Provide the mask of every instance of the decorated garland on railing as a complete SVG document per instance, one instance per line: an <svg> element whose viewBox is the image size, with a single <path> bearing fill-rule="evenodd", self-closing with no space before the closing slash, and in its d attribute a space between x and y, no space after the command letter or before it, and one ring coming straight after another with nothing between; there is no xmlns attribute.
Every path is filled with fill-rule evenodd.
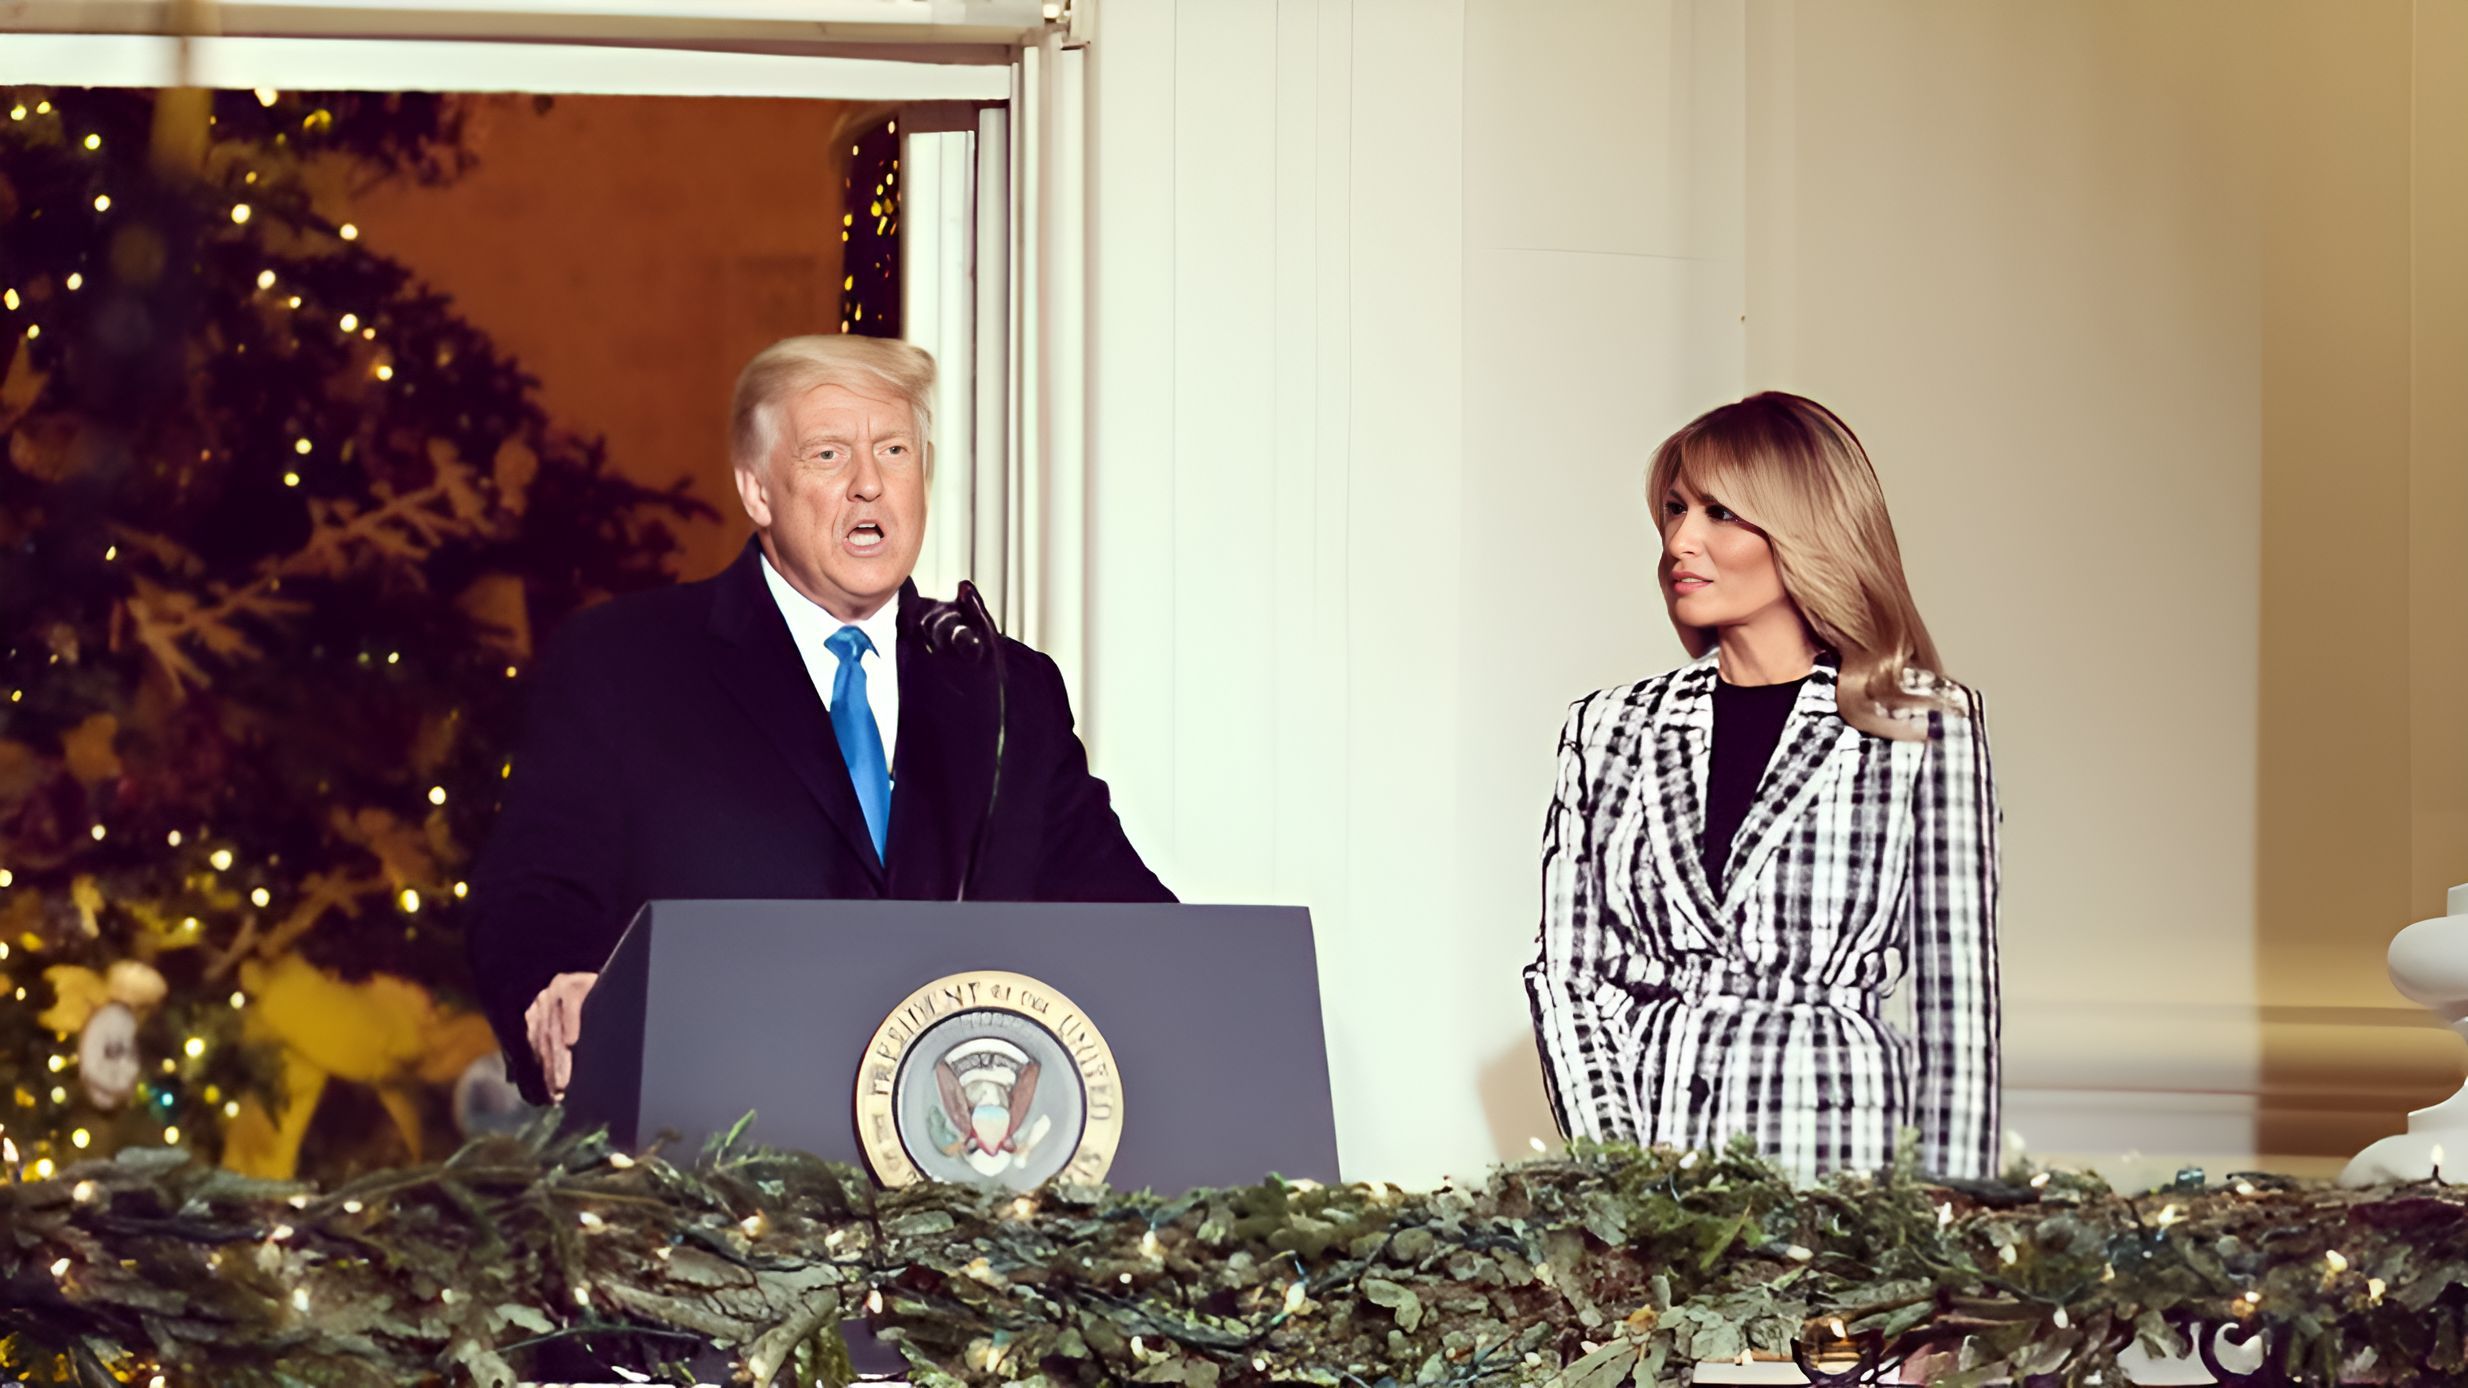
<svg viewBox="0 0 2468 1388"><path fill-rule="evenodd" d="M553 1139L545 1129L479 1140L443 1164L374 1175L325 1193L245 1179L174 1154L143 1152L0 1188L0 1369L33 1383L197 1385L515 1382L539 1343L628 1332L636 1352L678 1360L702 1344L727 1349L743 1381L812 1384L846 1376L838 1320L862 1316L905 1349L918 1382L1439 1383L1671 1384L1693 1363L1752 1355L1854 1356L1863 1376L1897 1365L1946 1383L2115 1381L2115 1353L2135 1340L2179 1349L2189 1327L2269 1331L2272 1364L2305 1381L2328 1381L2370 1346L2380 1382L2462 1381L2468 1202L2438 1184L2352 1193L2258 1176L2122 1198L2094 1177L2060 1172L1950 1189L1898 1170L1800 1192L1751 1155L1588 1148L1499 1170L1481 1187L1424 1193L1283 1181L1176 1196L1055 1189L1018 1197L949 1185L880 1192L856 1170L724 1140L690 1164L621 1153L597 1137Z"/></svg>

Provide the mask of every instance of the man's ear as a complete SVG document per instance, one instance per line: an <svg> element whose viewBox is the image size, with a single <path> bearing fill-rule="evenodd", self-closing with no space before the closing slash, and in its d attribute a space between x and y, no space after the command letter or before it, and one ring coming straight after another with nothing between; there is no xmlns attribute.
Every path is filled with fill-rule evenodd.
<svg viewBox="0 0 2468 1388"><path fill-rule="evenodd" d="M759 470L736 465L732 470L733 478L742 506L754 526L759 530L768 530L772 522L771 506L768 495L768 469Z"/></svg>

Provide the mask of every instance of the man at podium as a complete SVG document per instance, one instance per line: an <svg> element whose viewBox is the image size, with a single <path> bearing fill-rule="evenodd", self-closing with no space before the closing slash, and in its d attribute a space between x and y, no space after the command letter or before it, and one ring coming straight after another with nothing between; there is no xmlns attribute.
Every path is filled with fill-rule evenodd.
<svg viewBox="0 0 2468 1388"><path fill-rule="evenodd" d="M535 1103L563 1096L584 996L641 904L660 899L969 899L1094 902L1173 901L1127 839L1078 741L1060 672L1050 659L1004 637L1001 661L976 660L929 637L911 575L925 534L934 362L924 350L892 340L808 335L773 344L744 367L732 400L729 443L738 493L755 532L738 560L715 578L618 599L574 617L542 653L500 817L474 876L470 948L476 984L519 1087Z"/></svg>

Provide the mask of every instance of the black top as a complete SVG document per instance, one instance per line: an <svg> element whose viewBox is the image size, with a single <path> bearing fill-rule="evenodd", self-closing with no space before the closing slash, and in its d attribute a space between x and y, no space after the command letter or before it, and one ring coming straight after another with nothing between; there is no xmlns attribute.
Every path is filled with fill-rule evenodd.
<svg viewBox="0 0 2468 1388"><path fill-rule="evenodd" d="M1702 855L1708 883L1718 893L1723 891L1732 842L1755 800L1757 790L1805 678L1784 683L1758 686L1738 686L1718 680L1713 698L1714 722Z"/></svg>

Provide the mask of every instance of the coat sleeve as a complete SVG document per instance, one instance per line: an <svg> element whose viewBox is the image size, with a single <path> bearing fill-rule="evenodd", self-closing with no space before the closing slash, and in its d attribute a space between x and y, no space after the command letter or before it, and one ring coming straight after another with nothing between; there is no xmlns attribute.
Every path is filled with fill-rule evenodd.
<svg viewBox="0 0 2468 1388"><path fill-rule="evenodd" d="M1034 686L1036 723L1030 728L1014 728L1041 738L1051 750L1050 771L1041 780L1045 854L1035 869L1035 897L1039 900L1093 902L1174 902L1176 898L1145 864L1112 810L1108 788L1088 767L1085 749L1076 734L1066 686L1055 663L1043 654L1014 646L1015 676Z"/></svg>
<svg viewBox="0 0 2468 1388"><path fill-rule="evenodd" d="M536 669L523 728L511 760L502 808L474 875L468 943L476 991L506 1053L509 1073L532 1102L545 1102L545 1086L527 1042L524 1012L538 993L559 973L597 971L621 934L634 905L626 900L625 820L618 768L622 750L608 729L601 704L612 691L593 672L593 613L571 619Z"/></svg>
<svg viewBox="0 0 2468 1388"><path fill-rule="evenodd" d="M1914 1007L1920 1066L1913 1116L1922 1138L1922 1165L1930 1174L1980 1178L1994 1174L2001 1138L1999 953L1998 949L2001 810L1991 764L1983 701L1976 692L1964 691L1968 710L1935 713L1936 734L1924 754L1916 801L1914 858L1903 910L1915 971Z"/></svg>
<svg viewBox="0 0 2468 1388"><path fill-rule="evenodd" d="M1573 706L1560 735L1558 776L1542 842L1542 905L1538 953L1524 974L1548 1091L1557 1123L1566 1137L1638 1141L1639 1128L1632 1101L1635 1077L1613 1019L1605 1016L1597 999L1607 986L1623 979L1629 943L1604 910L1603 863L1594 835L1600 777L1589 768L1586 736L1589 699Z"/></svg>

